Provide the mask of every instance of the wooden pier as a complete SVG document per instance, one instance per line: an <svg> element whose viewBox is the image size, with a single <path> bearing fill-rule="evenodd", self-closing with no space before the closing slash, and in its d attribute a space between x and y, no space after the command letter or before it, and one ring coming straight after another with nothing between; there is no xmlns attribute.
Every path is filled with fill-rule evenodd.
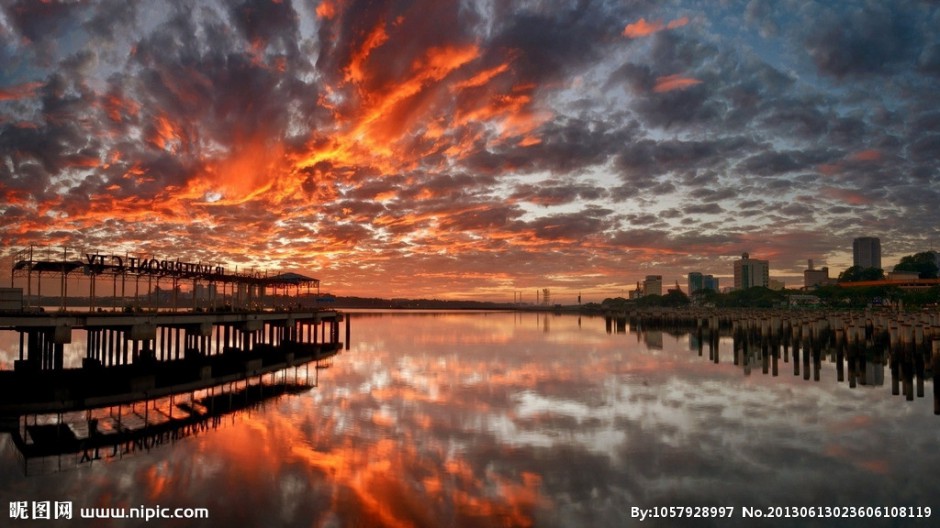
<svg viewBox="0 0 940 528"><path fill-rule="evenodd" d="M0 314L0 330L19 332L19 356L12 371L0 371L0 413L24 412L28 413L57 412L87 408L191 390L260 375L301 362L313 361L334 355L341 349L340 330L344 315L332 310L306 311L267 311L208 313L159 312L138 314L104 313ZM73 334L84 333L85 351L80 368L64 368L65 346L73 342ZM348 344L349 321L346 326Z"/></svg>
<svg viewBox="0 0 940 528"><path fill-rule="evenodd" d="M229 271L220 265L151 256L29 248L13 253L9 288L0 288L0 332L17 332L19 346L12 370L0 370L0 414L62 412L186 391L259 375L301 362L314 361L333 355L341 349L340 326L345 317L339 312L318 307L320 280L291 272ZM102 297L98 287L110 285L110 297ZM349 322L346 318L345 341L349 343ZM47 310L52 299L57 309ZM74 354L82 354L79 365Z"/></svg>
<svg viewBox="0 0 940 528"><path fill-rule="evenodd" d="M186 431L203 428L223 414L240 410L279 395L309 390L309 365L315 364L314 373L350 343L350 321L342 313L319 307L319 280L290 272L227 272L223 266L135 256L63 251L59 254L32 248L14 254L9 288L0 288L0 332L18 336L18 352L10 369L0 371L0 431L10 432L27 468L29 458L55 457L60 468L63 456L75 455L79 464L100 459L102 451L132 450L186 435ZM286 372L308 371L307 381L286 383ZM341 337L341 326L345 321L345 341Z"/></svg>

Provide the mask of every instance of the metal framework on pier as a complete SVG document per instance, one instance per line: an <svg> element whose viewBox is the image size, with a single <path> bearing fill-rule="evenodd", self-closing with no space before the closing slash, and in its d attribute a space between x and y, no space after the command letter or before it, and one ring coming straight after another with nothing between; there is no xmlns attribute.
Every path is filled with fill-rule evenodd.
<svg viewBox="0 0 940 528"><path fill-rule="evenodd" d="M51 278L62 308L66 308L69 297L69 282L78 279L88 281L87 296L90 308L95 310L98 298L109 295L114 300L120 299L123 306L127 307L129 298L133 298L133 307L168 307L179 308L181 285L188 285L193 308L259 308L269 304L273 307L287 298L315 294L319 298L320 280L291 272L274 273L253 271L247 272L227 272L223 266L163 259L76 252L63 248L61 252L31 247L14 253L10 281L11 287L19 280L23 288L27 308L31 300L43 296L43 279L46 278L47 289ZM146 302L141 302L142 289ZM171 289L160 288L168 283Z"/></svg>

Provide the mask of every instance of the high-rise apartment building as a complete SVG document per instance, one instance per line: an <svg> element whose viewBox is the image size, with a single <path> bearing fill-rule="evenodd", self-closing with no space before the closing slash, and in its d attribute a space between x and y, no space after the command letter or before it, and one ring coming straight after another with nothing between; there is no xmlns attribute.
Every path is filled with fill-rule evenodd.
<svg viewBox="0 0 940 528"><path fill-rule="evenodd" d="M749 288L756 286L769 287L770 283L769 274L769 260L750 259L749 253L743 253L742 258L734 262L734 287L736 290Z"/></svg>
<svg viewBox="0 0 940 528"><path fill-rule="evenodd" d="M880 239L875 237L861 237L853 239L853 265L865 268L873 268L882 269Z"/></svg>
<svg viewBox="0 0 940 528"><path fill-rule="evenodd" d="M648 275L643 282L644 295L662 295L662 275Z"/></svg>
<svg viewBox="0 0 940 528"><path fill-rule="evenodd" d="M690 295L698 291L706 289L710 289L716 292L718 291L718 280L712 275L705 275L699 272L692 272L688 274L688 289Z"/></svg>
<svg viewBox="0 0 940 528"><path fill-rule="evenodd" d="M712 290L715 292L719 292L719 279L714 277L713 275L705 275L703 278L703 288Z"/></svg>

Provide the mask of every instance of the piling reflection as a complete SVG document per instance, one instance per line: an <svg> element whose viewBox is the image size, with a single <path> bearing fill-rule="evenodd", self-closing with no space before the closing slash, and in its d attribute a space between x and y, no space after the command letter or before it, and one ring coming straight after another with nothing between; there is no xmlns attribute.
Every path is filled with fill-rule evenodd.
<svg viewBox="0 0 940 528"><path fill-rule="evenodd" d="M625 322L623 334L602 318L524 314L393 314L355 314L356 341L321 377L318 390L277 400L264 408L235 415L227 427L111 464L101 464L47 478L18 479L0 471L2 496L32 497L60 493L79 504L126 503L208 507L212 525L272 526L622 526L632 506L709 505L743 506L896 504L935 505L936 476L922 469L940 463L935 447L940 438L923 397L909 404L887 395L888 387L851 388L836 381L837 351L819 350L819 379L815 382L816 355L781 339L779 347L735 338L731 329L698 335L664 329L645 330ZM846 378L855 379L875 362L849 364L849 348L842 351ZM787 375L787 362L800 366L798 376ZM806 356L812 380L802 380ZM739 518L721 524L747 525Z"/></svg>
<svg viewBox="0 0 940 528"><path fill-rule="evenodd" d="M779 360L782 353L784 363L788 363L792 353L792 373L806 381L819 382L824 361L835 364L837 382L844 382L847 362L849 387L885 385L885 364L890 364L892 395L903 394L908 402L925 396L925 379L933 377L935 388L940 364L940 329L933 322L934 316L908 317L908 323L898 324L885 315L869 316L867 320L843 320L796 313L792 318L769 314L748 317L730 316L723 321L716 316L704 318L679 312L662 313L654 311L606 318L606 330L610 333L612 319L629 325L630 330L651 349L661 348L662 332L677 334L688 331L690 347L701 356L706 340L710 359L719 364L721 336L730 336L733 365L739 366L746 376L759 366L763 374L779 375ZM940 414L940 399L934 398L934 414Z"/></svg>

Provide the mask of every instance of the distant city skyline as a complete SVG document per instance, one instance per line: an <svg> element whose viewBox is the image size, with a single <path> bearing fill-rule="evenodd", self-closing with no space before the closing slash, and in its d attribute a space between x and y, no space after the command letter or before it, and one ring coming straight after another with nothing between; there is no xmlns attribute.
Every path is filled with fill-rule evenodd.
<svg viewBox="0 0 940 528"><path fill-rule="evenodd" d="M294 272L321 279L324 291L340 295L509 301L548 288L554 303L590 302L621 295L649 275L661 275L667 287L698 270L730 286L734 263L744 252L771 263L770 277L800 286L808 258L837 274L853 264L852 240L863 235L881 238L883 267L890 268L903 256L936 248L940 233L935 213L940 191L940 8L932 2L718 2L597 1L588 3L526 2L287 0L144 1L3 2L0 13L0 262L29 244L136 255Z"/></svg>

